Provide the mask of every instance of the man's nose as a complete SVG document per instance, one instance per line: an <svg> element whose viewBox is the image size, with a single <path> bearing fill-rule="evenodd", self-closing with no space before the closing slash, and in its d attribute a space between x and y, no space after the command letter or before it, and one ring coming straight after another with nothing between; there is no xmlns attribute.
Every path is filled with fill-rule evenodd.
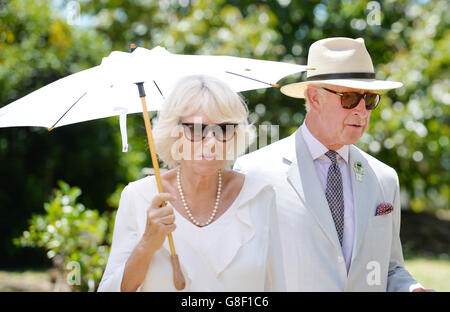
<svg viewBox="0 0 450 312"><path fill-rule="evenodd" d="M353 110L353 112L358 113L363 116L367 115L370 112L366 109L366 105L365 102L364 97L362 97L358 104Z"/></svg>

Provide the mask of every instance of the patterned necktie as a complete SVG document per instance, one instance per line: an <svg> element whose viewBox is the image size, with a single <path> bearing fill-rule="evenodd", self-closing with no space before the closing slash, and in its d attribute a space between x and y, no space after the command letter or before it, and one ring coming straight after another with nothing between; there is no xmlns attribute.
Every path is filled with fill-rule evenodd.
<svg viewBox="0 0 450 312"><path fill-rule="evenodd" d="M330 159L332 163L329 168L327 176L327 182L325 195L328 202L332 217L334 221L340 243L342 247L344 224L344 210L343 187L342 178L340 170L336 160L337 152L330 150L324 154Z"/></svg>

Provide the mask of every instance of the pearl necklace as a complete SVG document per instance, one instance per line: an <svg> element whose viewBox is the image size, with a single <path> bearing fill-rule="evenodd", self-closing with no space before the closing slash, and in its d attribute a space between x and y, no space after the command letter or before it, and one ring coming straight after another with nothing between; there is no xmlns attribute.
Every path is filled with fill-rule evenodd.
<svg viewBox="0 0 450 312"><path fill-rule="evenodd" d="M177 185L180 196L186 212L189 217L194 224L200 227L203 227L211 223L215 216L219 205L222 187L222 179L221 170L218 171L218 188L217 192L216 201L211 215L207 221L203 223L198 222L194 217L191 212L186 202L183 191L181 186L180 171L180 167L178 167L177 170Z"/></svg>

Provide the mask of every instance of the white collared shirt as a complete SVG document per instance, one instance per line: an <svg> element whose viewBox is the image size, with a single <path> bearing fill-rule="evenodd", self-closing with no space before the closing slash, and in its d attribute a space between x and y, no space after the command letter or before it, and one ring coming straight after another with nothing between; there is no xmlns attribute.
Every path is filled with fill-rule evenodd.
<svg viewBox="0 0 450 312"><path fill-rule="evenodd" d="M343 256L346 264L347 272L349 271L354 241L355 223L355 215L349 161L349 145L345 145L335 152L338 152L337 161L342 175L344 204L344 228L342 250ZM314 164L324 191L326 190L327 178L328 170L331 164L331 160L324 154L329 150L324 145L311 134L304 122L300 129L301 133L305 141L309 151L314 161Z"/></svg>

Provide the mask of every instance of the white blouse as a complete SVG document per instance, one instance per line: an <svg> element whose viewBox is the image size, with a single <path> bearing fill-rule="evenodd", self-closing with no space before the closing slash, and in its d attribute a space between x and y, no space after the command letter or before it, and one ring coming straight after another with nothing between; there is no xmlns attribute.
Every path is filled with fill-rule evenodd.
<svg viewBox="0 0 450 312"><path fill-rule="evenodd" d="M275 204L275 193L272 186L260 177L246 175L242 189L230 207L216 220L204 227L197 227L181 215L174 209L176 229L172 234L176 250L186 282L185 291L286 291L285 280ZM157 192L156 180L153 175L131 183L123 190L116 218L110 255L98 291L119 291L126 262L145 231L146 221L146 211ZM152 257L144 280L138 290L143 291L178 291L174 287L169 245L167 238L163 245Z"/></svg>

